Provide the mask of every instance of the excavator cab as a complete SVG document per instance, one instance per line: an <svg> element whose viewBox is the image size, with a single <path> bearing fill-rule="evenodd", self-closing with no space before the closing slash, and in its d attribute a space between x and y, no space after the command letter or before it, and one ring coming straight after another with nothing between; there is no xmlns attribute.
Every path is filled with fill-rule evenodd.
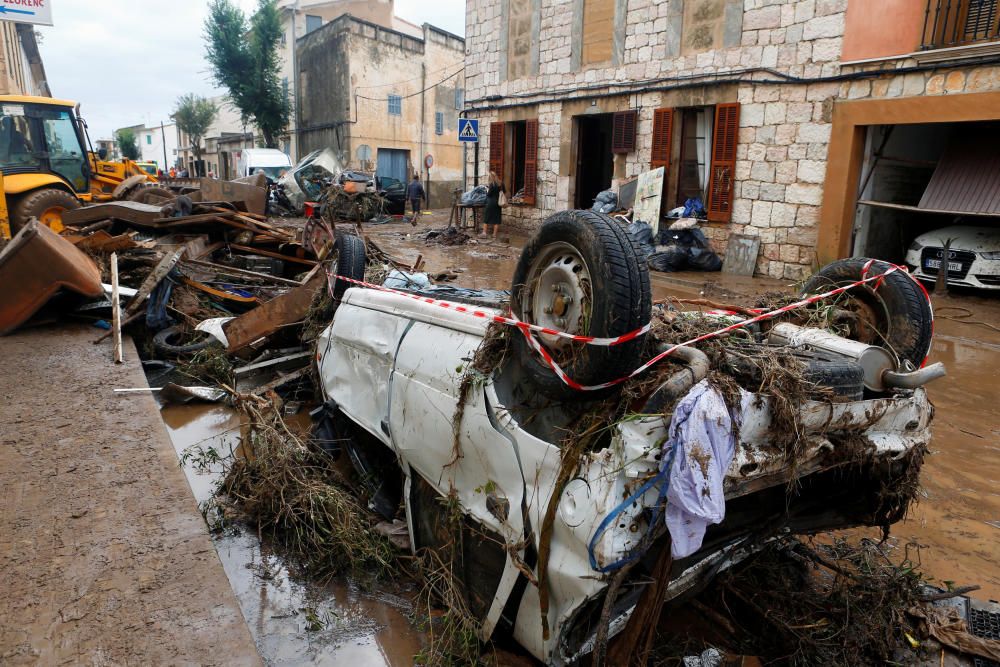
<svg viewBox="0 0 1000 667"><path fill-rule="evenodd" d="M33 217L57 233L63 230L62 213L78 208L85 202L130 198L150 194L149 186L156 183L156 178L131 161L109 162L91 150L85 123L79 114L79 107L75 102L42 97L16 96L0 96L0 169L11 231L15 233ZM170 196L168 190L160 195Z"/></svg>
<svg viewBox="0 0 1000 667"><path fill-rule="evenodd" d="M85 139L76 112L75 103L45 98L0 96L0 169L4 176L4 187L12 230L16 231L34 217L57 232L62 230L61 216L64 211L78 208L83 200L89 199L91 174Z"/></svg>

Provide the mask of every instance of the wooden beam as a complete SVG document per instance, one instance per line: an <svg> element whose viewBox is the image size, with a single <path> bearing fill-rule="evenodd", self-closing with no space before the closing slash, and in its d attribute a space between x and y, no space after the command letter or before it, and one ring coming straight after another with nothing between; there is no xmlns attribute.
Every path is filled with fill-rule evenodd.
<svg viewBox="0 0 1000 667"><path fill-rule="evenodd" d="M318 261L299 258L279 253L241 245L234 244L230 244L229 247L250 254L255 254L301 264L312 267L318 264Z"/></svg>
<svg viewBox="0 0 1000 667"><path fill-rule="evenodd" d="M117 253L112 253L110 259L112 287L111 302L112 300L112 322L113 344L113 359L116 364L123 364L123 355L121 331L122 320L122 312L119 299L119 278Z"/></svg>
<svg viewBox="0 0 1000 667"><path fill-rule="evenodd" d="M302 284L298 281L292 280L281 277L223 265L205 261L188 259L183 261L186 264L192 264L198 267L209 269L217 273L232 276L257 279L273 283L296 287Z"/></svg>
<svg viewBox="0 0 1000 667"><path fill-rule="evenodd" d="M137 310L161 281L166 277L179 261L183 255L185 250L182 248L164 256L143 282L135 296L131 299L126 308L126 312L130 315L134 314Z"/></svg>

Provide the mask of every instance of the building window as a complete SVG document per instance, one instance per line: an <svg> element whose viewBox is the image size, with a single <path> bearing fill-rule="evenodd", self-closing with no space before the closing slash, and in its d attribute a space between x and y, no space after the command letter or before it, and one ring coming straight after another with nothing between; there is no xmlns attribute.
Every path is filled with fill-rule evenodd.
<svg viewBox="0 0 1000 667"><path fill-rule="evenodd" d="M465 104L464 93L464 89L460 88L456 88L455 93L455 109L460 111L464 109Z"/></svg>
<svg viewBox="0 0 1000 667"><path fill-rule="evenodd" d="M323 23L322 17L318 16L310 15L306 15L306 35L322 27Z"/></svg>
<svg viewBox="0 0 1000 667"><path fill-rule="evenodd" d="M588 66L606 63L612 61L616 0L584 0L583 7L583 28L581 62L582 66Z"/></svg>
<svg viewBox="0 0 1000 667"><path fill-rule="evenodd" d="M651 168L665 167L663 209L684 205L688 199L700 198L712 222L729 222L732 211L735 162L739 116L739 104L734 104L678 109L663 108L654 110L652 140Z"/></svg>
<svg viewBox="0 0 1000 667"><path fill-rule="evenodd" d="M151 134L147 134L146 137L146 141L147 145L151 145L152 143L152 136Z"/></svg>
<svg viewBox="0 0 1000 667"><path fill-rule="evenodd" d="M523 121L490 123L489 152L489 169L501 178L512 204L536 205L537 191L537 164L539 124L537 118Z"/></svg>
<svg viewBox="0 0 1000 667"><path fill-rule="evenodd" d="M1000 38L1000 2L996 0L954 0L944 3L934 0L928 0L925 15L924 36L922 48L927 49L945 48L983 42L995 41Z"/></svg>
<svg viewBox="0 0 1000 667"><path fill-rule="evenodd" d="M444 131L444 114L441 112L436 112L435 117L435 133L438 135L442 135Z"/></svg>
<svg viewBox="0 0 1000 667"><path fill-rule="evenodd" d="M389 115L401 116L402 101L402 97L398 95L394 95L390 94L388 97L388 111Z"/></svg>

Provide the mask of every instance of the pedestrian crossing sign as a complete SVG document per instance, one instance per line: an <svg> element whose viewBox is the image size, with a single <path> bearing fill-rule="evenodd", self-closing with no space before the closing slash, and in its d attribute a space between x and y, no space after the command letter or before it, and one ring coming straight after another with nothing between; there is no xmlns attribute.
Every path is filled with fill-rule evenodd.
<svg viewBox="0 0 1000 667"><path fill-rule="evenodd" d="M478 119L459 118L458 123L458 133L460 142L478 142L479 138L479 123Z"/></svg>

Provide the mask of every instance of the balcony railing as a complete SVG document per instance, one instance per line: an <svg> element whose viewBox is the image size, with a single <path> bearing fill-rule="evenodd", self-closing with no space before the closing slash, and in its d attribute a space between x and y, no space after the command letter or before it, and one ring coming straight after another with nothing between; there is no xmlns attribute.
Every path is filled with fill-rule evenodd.
<svg viewBox="0 0 1000 667"><path fill-rule="evenodd" d="M922 46L924 50L947 48L1000 40L1000 0L927 0Z"/></svg>

